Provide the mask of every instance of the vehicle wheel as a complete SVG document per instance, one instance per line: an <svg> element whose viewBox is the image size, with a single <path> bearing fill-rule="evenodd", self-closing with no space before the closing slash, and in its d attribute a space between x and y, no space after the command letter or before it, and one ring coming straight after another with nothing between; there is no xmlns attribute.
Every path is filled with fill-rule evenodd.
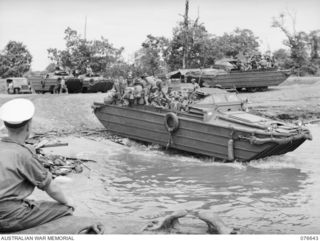
<svg viewBox="0 0 320 241"><path fill-rule="evenodd" d="M255 92L259 89L255 87L250 87L245 89L249 92Z"/></svg>
<svg viewBox="0 0 320 241"><path fill-rule="evenodd" d="M165 115L165 119L164 124L167 131L171 133L175 132L179 127L179 119L177 115L174 113L170 112Z"/></svg>
<svg viewBox="0 0 320 241"><path fill-rule="evenodd" d="M50 86L49 92L52 94L54 94L55 88L55 86Z"/></svg>
<svg viewBox="0 0 320 241"><path fill-rule="evenodd" d="M19 88L14 88L14 94L19 94L20 92Z"/></svg>
<svg viewBox="0 0 320 241"><path fill-rule="evenodd" d="M268 90L268 86L264 86L259 89L261 91L267 91Z"/></svg>

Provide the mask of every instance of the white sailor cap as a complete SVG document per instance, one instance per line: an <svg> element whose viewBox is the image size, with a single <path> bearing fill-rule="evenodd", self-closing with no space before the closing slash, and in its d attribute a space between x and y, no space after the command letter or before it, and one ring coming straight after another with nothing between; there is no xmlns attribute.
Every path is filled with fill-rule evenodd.
<svg viewBox="0 0 320 241"><path fill-rule="evenodd" d="M33 103L30 100L21 98L17 98L9 101L2 105L0 109L0 119L3 120L6 125L13 125L13 127L18 125L18 126L29 120L33 117L35 111L35 107Z"/></svg>

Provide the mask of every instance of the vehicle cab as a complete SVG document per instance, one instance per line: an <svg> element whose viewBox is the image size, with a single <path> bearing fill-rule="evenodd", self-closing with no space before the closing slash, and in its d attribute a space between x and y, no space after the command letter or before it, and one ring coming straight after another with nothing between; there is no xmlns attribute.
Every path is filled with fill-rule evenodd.
<svg viewBox="0 0 320 241"><path fill-rule="evenodd" d="M189 106L189 113L198 114L202 114L204 117L204 121L207 121L223 113L225 114L233 112L246 111L244 106L245 102L238 97L236 93L231 93L221 89L217 88L202 88L196 91L198 99L195 103Z"/></svg>

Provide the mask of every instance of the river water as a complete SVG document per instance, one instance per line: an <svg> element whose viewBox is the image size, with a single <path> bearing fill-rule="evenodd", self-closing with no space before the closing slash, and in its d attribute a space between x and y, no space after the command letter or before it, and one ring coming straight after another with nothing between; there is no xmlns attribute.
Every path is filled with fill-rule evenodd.
<svg viewBox="0 0 320 241"><path fill-rule="evenodd" d="M266 159L253 161L248 164L234 163L226 164L213 162L209 159L199 159L186 154L167 152L157 146L147 146L130 141L131 147L107 147L102 143L95 145L95 150L90 152L89 144L77 145L81 152L76 151L78 155L98 160L98 166L91 165L91 169L82 180L78 180L79 185L72 187L77 193L77 199L86 200L81 209L89 210L80 214L102 217L129 218L141 222L164 216L172 211L183 209L190 210L206 210L218 213L225 223L234 227L239 227L246 233L283 234L320 234L320 152L319 148L320 138L320 125L309 125L313 137L313 141L307 141L295 151L281 156L270 157Z"/></svg>

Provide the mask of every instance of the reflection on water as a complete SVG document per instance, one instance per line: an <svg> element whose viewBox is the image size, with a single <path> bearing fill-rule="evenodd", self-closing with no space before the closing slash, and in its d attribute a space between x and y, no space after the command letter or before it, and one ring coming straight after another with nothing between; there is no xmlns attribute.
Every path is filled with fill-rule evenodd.
<svg viewBox="0 0 320 241"><path fill-rule="evenodd" d="M319 150L320 126L309 126L315 140L306 142L294 152L288 154L250 162L249 164L234 163L230 164L216 163L180 154L168 154L159 149L151 149L145 146L137 144L105 158L98 175L103 184L104 191L94 194L92 199L94 205L99 205L99 216L107 214L123 217L129 216L138 220L146 220L162 216L171 211L181 209L193 210L205 209L217 212L227 224L255 233L260 232L268 234L275 233L320 233L320 227L320 191L320 166L318 162L320 158Z"/></svg>

